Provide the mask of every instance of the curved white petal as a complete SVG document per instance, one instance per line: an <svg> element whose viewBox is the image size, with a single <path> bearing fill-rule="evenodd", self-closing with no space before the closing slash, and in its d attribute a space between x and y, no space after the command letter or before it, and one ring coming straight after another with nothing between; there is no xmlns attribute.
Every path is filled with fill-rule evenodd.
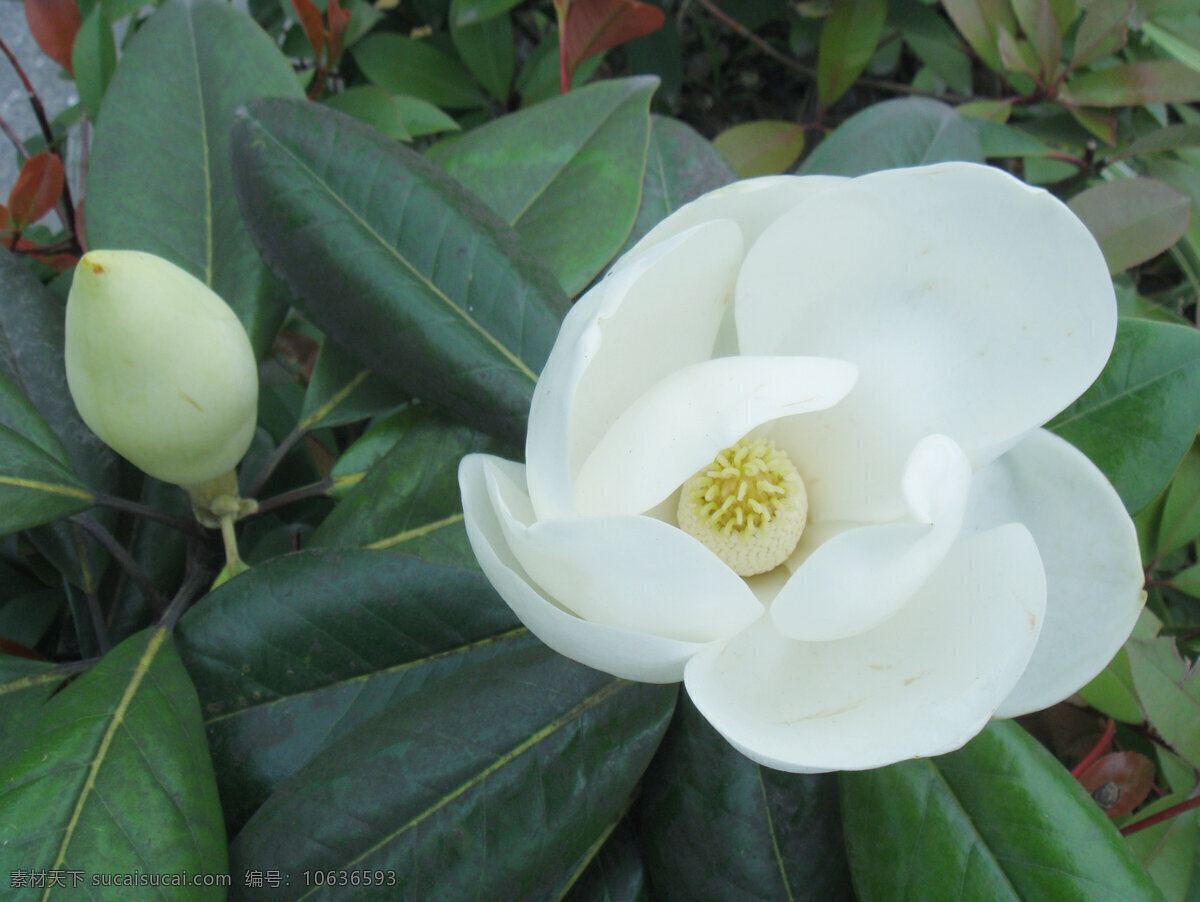
<svg viewBox="0 0 1200 902"><path fill-rule="evenodd" d="M739 356L709 360L677 370L655 384L621 414L587 457L574 481L576 507L579 515L640 514L657 504L722 451L760 424L785 416L827 408L840 401L853 388L857 368L842 361L799 357L766 358Z"/></svg>
<svg viewBox="0 0 1200 902"><path fill-rule="evenodd" d="M609 275L577 302L566 318L533 395L526 444L529 491L539 520L574 515L571 480L595 445L622 412L656 382L681 367L709 359L725 314L742 254L741 231L730 221L707 222L658 246L631 265Z"/></svg>
<svg viewBox="0 0 1200 902"><path fill-rule="evenodd" d="M617 271L633 262L649 249L698 224L718 219L732 220L741 229L745 247L749 248L766 227L773 221L821 191L847 180L836 176L806 176L776 175L738 181L708 193L684 205L658 224L614 264L611 271Z"/></svg>
<svg viewBox="0 0 1200 902"><path fill-rule="evenodd" d="M1030 530L1039 549L1047 575L1047 613L1041 636L1026 672L998 711L998 716L1014 716L1047 707L1071 695L1100 672L1128 638L1144 603L1143 576L1135 528L1113 487L1084 454L1064 440L1044 430L1034 430L1000 459L976 472L964 529L985 529L1002 522L1020 522Z"/></svg>
<svg viewBox="0 0 1200 902"><path fill-rule="evenodd" d="M523 476L521 465L478 453L465 456L458 471L468 537L482 570L504 600L530 630L554 650L581 663L625 679L656 683L680 681L686 662L705 644L678 641L583 620L554 603L525 573L508 546L488 492L484 467L489 465L518 485Z"/></svg>
<svg viewBox="0 0 1200 902"><path fill-rule="evenodd" d="M521 486L492 461L484 461L484 476L492 506L510 549L528 577L560 605L588 621L687 642L706 642L729 637L756 620L764 609L746 583L696 540L671 525L646 517L622 516L533 522L533 511Z"/></svg>
<svg viewBox="0 0 1200 902"><path fill-rule="evenodd" d="M1045 604L1045 586L1039 554L1027 530L1013 523L955 544L938 570L904 609L882 626L849 639L814 644L787 639L775 632L768 616L730 642L700 651L685 668L685 686L700 711L734 746L759 763L790 772L874 768L910 758L942 754L960 746L981 730L1024 669L1036 641Z"/></svg>
<svg viewBox="0 0 1200 902"><path fill-rule="evenodd" d="M828 519L876 521L895 515L903 452L923 435L942 433L956 440L979 466L1013 437L1043 423L1082 393L1103 368L1115 336L1116 306L1107 267L1092 235L1059 200L992 167L948 162L934 166L876 173L825 189L770 225L748 252L736 287L735 316L741 353L819 355L849 360L860 365L860 385L838 408L792 423L793 443L802 446L823 479L809 500Z"/></svg>
<svg viewBox="0 0 1200 902"><path fill-rule="evenodd" d="M872 629L896 614L939 566L960 532L971 482L971 465L964 452L946 436L927 436L911 451L901 487L913 522L866 526L843 531L824 542L801 564L772 603L770 615L780 633L794 640L817 641L843 639Z"/></svg>

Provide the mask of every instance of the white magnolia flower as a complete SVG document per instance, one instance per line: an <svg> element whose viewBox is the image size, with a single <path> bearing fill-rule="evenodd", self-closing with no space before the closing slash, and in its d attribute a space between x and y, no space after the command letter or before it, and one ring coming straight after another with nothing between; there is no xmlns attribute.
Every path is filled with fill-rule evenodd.
<svg viewBox="0 0 1200 902"><path fill-rule="evenodd" d="M707 195L677 211L643 239L570 313L534 392L524 466L481 454L465 457L459 471L468 535L485 574L528 627L558 652L614 675L644 681L683 681L698 710L736 747L761 764L792 771L863 769L954 750L990 720L1040 709L1073 693L1102 669L1132 630L1144 597L1135 530L1114 489L1084 455L1040 426L1080 395L1101 371L1113 344L1117 309L1105 261L1087 229L1058 200L991 167L953 163L856 177L774 177L742 182Z"/></svg>

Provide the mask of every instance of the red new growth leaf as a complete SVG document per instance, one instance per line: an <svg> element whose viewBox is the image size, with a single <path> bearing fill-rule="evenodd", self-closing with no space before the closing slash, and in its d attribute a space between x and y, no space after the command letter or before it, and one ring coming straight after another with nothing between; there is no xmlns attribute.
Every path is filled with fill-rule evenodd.
<svg viewBox="0 0 1200 902"><path fill-rule="evenodd" d="M562 47L567 73L573 74L578 65L585 59L657 30L665 20L665 13L657 7L634 0L572 0L567 10L565 36Z"/></svg>
<svg viewBox="0 0 1200 902"><path fill-rule="evenodd" d="M321 59L321 52L325 43L325 33L320 11L311 0L291 0L291 5L297 16L314 53L314 58L319 64Z"/></svg>
<svg viewBox="0 0 1200 902"><path fill-rule="evenodd" d="M343 51L345 34L351 17L350 11L342 8L337 0L328 0L327 15L329 27L327 33L327 60L329 67L336 65Z"/></svg>
<svg viewBox="0 0 1200 902"><path fill-rule="evenodd" d="M70 73L72 72L72 47L81 22L79 10L75 0L25 0L25 12L30 31L41 50Z"/></svg>
<svg viewBox="0 0 1200 902"><path fill-rule="evenodd" d="M1155 766L1151 760L1137 752L1119 752L1105 755L1094 762L1079 777L1080 784L1089 792L1110 818L1115 818L1132 812L1145 800L1152 788L1155 774Z"/></svg>
<svg viewBox="0 0 1200 902"><path fill-rule="evenodd" d="M64 182L64 173L61 161L56 155L46 152L41 152L28 159L22 167L8 198L9 221L15 230L21 230L42 217L56 205L62 193Z"/></svg>

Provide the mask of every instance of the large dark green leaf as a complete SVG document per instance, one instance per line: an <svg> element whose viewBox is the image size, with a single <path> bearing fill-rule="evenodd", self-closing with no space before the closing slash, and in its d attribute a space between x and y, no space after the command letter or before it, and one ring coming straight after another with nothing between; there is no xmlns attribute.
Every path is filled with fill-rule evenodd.
<svg viewBox="0 0 1200 902"><path fill-rule="evenodd" d="M1048 424L1049 428L1084 451L1115 486L1127 508L1135 513L1150 503L1165 486L1190 445L1200 422L1200 333L1191 328L1139 319L1121 318L1111 358L1094 384L1075 402Z"/></svg>
<svg viewBox="0 0 1200 902"><path fill-rule="evenodd" d="M9 738L0 754L0 871L72 869L91 874L133 872L219 874L226 871L226 848L217 794L195 692L167 631L160 628L133 636L25 719L20 734ZM222 899L225 891L218 887L181 886L143 898L182 900ZM11 899L72 897L69 881L62 893L36 888L12 892ZM132 898L126 888L105 897Z"/></svg>
<svg viewBox="0 0 1200 902"><path fill-rule="evenodd" d="M234 867L270 868L297 875L316 870L396 871L394 897L418 899L553 899L568 889L621 815L669 720L676 688L626 682L575 664L540 645L515 650L421 690L337 741L279 787L242 830L230 848ZM236 886L233 898L346 898L346 889L303 887L239 895Z"/></svg>
<svg viewBox="0 0 1200 902"><path fill-rule="evenodd" d="M658 79L642 76L591 85L493 121L444 146L434 158L443 168L486 202L521 235L525 245L549 265L568 293L575 294L588 284L624 243L637 214L650 128L648 107Z"/></svg>
<svg viewBox="0 0 1200 902"><path fill-rule="evenodd" d="M269 96L302 97L290 65L264 31L245 13L219 0L169 0L131 40L107 92L88 167L87 222L91 248L134 248L165 257L205 282L236 310L259 354L266 350L288 306L286 295L263 266L243 226L233 189L228 147L234 109L250 99Z"/></svg>
<svg viewBox="0 0 1200 902"><path fill-rule="evenodd" d="M474 559L465 540L457 478L458 463L463 455L474 452L487 452L511 456L512 452L501 443L469 427L419 408L404 411L391 431L395 446L369 468L312 536L311 545L347 547L365 545L391 549L445 563L474 566ZM335 469L335 476L349 477Z"/></svg>
<svg viewBox="0 0 1200 902"><path fill-rule="evenodd" d="M270 263L289 281L305 313L358 359L405 390L442 405L482 429L517 441L523 437L533 385L552 345L567 302L551 275L518 244L515 233L482 203L416 153L333 110L300 102L273 100L254 103L235 126L233 152L239 197L247 223Z"/></svg>
<svg viewBox="0 0 1200 902"><path fill-rule="evenodd" d="M675 210L705 193L733 182L736 177L729 165L709 141L685 123L668 117L652 116L649 149L638 214L632 230L621 252L629 249L654 226Z"/></svg>
<svg viewBox="0 0 1200 902"><path fill-rule="evenodd" d="M938 758L915 760L871 771L841 774L841 789L846 842L856 890L862 902L908 899L917 900L963 899L1014 902L1109 899L1131 902L1163 899L1158 889L1102 811L1065 769L1017 724L997 721L961 750Z"/></svg>
<svg viewBox="0 0 1200 902"><path fill-rule="evenodd" d="M763 768L739 753L720 736L686 698L681 698L672 725L646 776L638 805L643 851L656 899L686 902L734 902L738 900L807 900L829 902L851 898L838 811L836 778L830 775L795 775Z"/></svg>
<svg viewBox="0 0 1200 902"><path fill-rule="evenodd" d="M0 745L16 732L14 728L20 718L36 710L62 683L71 673L49 663L0 654Z"/></svg>
<svg viewBox="0 0 1200 902"><path fill-rule="evenodd" d="M320 550L280 556L223 585L189 612L179 625L177 642L200 693L230 829L240 826L280 783L326 746L417 690L512 647L536 644L477 571L437 565L389 552Z"/></svg>
<svg viewBox="0 0 1200 902"><path fill-rule="evenodd" d="M984 162L984 156L975 128L951 108L936 101L920 98L902 98L873 105L854 115L823 140L799 167L800 174L824 174L854 176L890 168L913 166L956 160Z"/></svg>
<svg viewBox="0 0 1200 902"><path fill-rule="evenodd" d="M311 378L305 394L298 427L305 430L346 424L365 419L393 408L405 402L407 396L360 364L347 352L331 339L326 339L323 343Z"/></svg>
<svg viewBox="0 0 1200 902"><path fill-rule="evenodd" d="M563 902L652 902L648 880L636 836L626 820L621 820L604 840L563 899Z"/></svg>

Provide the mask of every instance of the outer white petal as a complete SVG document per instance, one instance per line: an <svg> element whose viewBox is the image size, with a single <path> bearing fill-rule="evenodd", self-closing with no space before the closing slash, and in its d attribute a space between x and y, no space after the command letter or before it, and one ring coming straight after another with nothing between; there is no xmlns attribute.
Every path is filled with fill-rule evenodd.
<svg viewBox="0 0 1200 902"><path fill-rule="evenodd" d="M856 391L834 410L793 423L794 442L803 446L810 467L821 472L824 480L809 492L815 513L826 519L878 521L898 512L896 491L906 449L922 436L939 432L956 440L980 466L1008 440L1043 423L1083 392L1103 368L1115 336L1116 306L1107 267L1092 235L1058 199L991 167L950 163L876 173L824 190L767 228L747 255L737 284L735 314L741 353L819 355L857 362L861 377Z"/></svg>
<svg viewBox="0 0 1200 902"><path fill-rule="evenodd" d="M597 444L580 469L573 485L579 515L641 514L659 503L724 449L761 424L788 415L824 409L840 401L854 385L857 368L842 361L796 357L763 358L739 356L704 361L673 372L651 388L624 411Z"/></svg>
<svg viewBox="0 0 1200 902"><path fill-rule="evenodd" d="M1100 672L1127 639L1144 604L1143 577L1135 529L1115 490L1085 455L1064 440L1044 430L1034 430L1005 455L975 474L965 529L976 529L1016 520L1029 528L1037 544L1046 569L1048 599L1045 625L1028 669L998 711L998 716L1014 716L1046 707L1071 695Z"/></svg>
<svg viewBox="0 0 1200 902"><path fill-rule="evenodd" d="M523 570L508 546L488 493L484 466L490 465L518 484L525 469L520 465L486 455L470 454L460 463L459 476L467 532L474 552L485 574L504 600L531 631L554 650L581 663L626 679L656 683L680 681L686 661L705 645L679 641L586 621L561 608L538 587Z"/></svg>
<svg viewBox="0 0 1200 902"><path fill-rule="evenodd" d="M929 436L919 442L907 461L902 488L913 522L859 527L839 533L821 544L799 567L774 600L769 613L780 633L790 638L809 641L842 639L870 630L896 614L938 567L960 532L971 482L971 466L963 451L946 436Z"/></svg>
<svg viewBox="0 0 1200 902"><path fill-rule="evenodd" d="M582 298L568 314L535 390L531 407L526 447L530 495L539 519L573 516L575 511L571 488L573 477L596 444L621 413L654 384L678 369L710 358L743 254L740 230L730 221L713 221L679 235L641 256L637 263L609 275Z"/></svg>
<svg viewBox="0 0 1200 902"><path fill-rule="evenodd" d="M685 684L698 709L735 747L759 763L790 772L874 768L910 758L941 754L956 749L981 730L1024 669L1036 641L1045 602L1045 586L1038 551L1026 529L1012 523L954 545L940 568L903 610L879 628L842 641L808 643L786 639L775 632L768 616L728 643L701 651L685 667Z"/></svg>
<svg viewBox="0 0 1200 902"><path fill-rule="evenodd" d="M529 577L561 606L589 621L686 642L706 642L729 637L756 620L764 609L745 582L694 539L671 525L646 517L626 516L533 522L533 510L521 486L491 461L484 461L484 473L490 500L510 550Z"/></svg>
<svg viewBox="0 0 1200 902"><path fill-rule="evenodd" d="M771 222L816 194L847 179L835 176L802 176L780 175L738 181L708 193L684 205L657 225L613 265L612 271L616 271L638 259L644 252L664 241L698 224L718 219L733 220L742 231L745 247L749 247Z"/></svg>

